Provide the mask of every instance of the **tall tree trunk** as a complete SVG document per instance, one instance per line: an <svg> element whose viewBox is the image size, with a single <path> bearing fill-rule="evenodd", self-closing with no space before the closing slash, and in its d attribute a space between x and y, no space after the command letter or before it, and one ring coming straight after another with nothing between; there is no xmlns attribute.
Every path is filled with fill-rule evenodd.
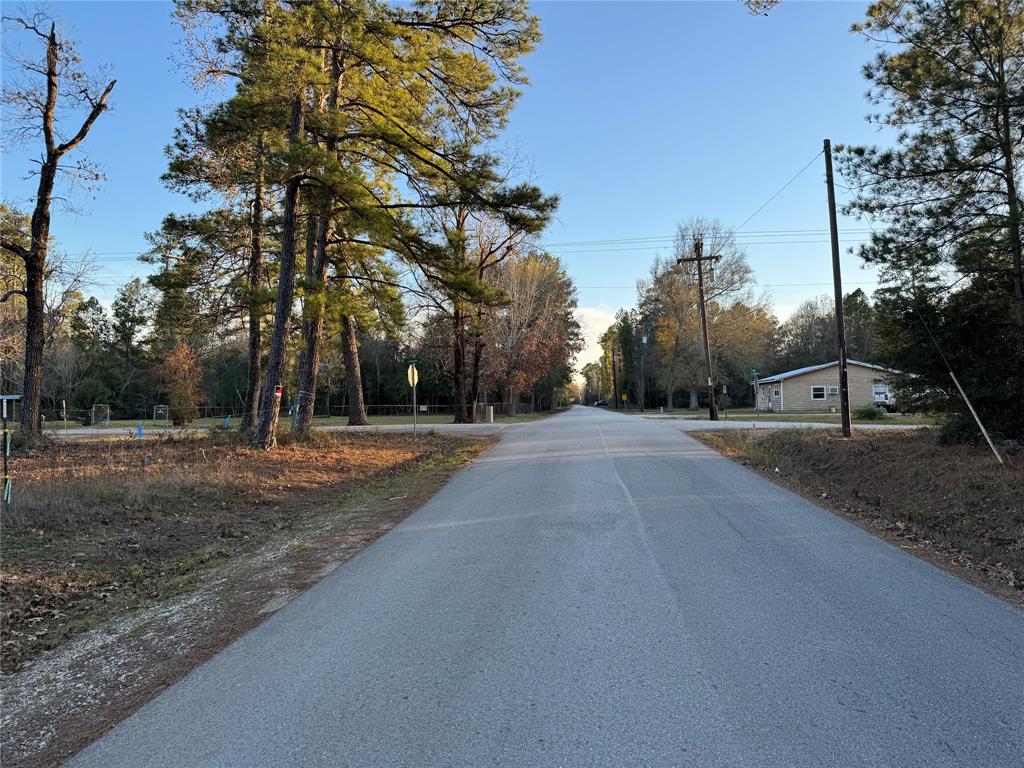
<svg viewBox="0 0 1024 768"><path fill-rule="evenodd" d="M317 383L322 347L325 311L324 307L326 270L326 246L330 237L331 225L329 217L322 212L318 217L310 217L306 267L305 271L306 295L311 298L304 310L301 328L305 346L301 355L298 376L298 402L292 419L292 433L298 435L308 435L312 425L315 408Z"/></svg>
<svg viewBox="0 0 1024 768"><path fill-rule="evenodd" d="M1022 229L1020 203L1016 181L1016 172L1013 139L1013 124L1011 120L1009 104L1004 102L1000 109L1002 149L1004 164L1004 173L1007 186L1008 230L1012 263L1013 281L1015 297L1016 321L1021 330L1024 331L1024 256L1022 256Z"/></svg>
<svg viewBox="0 0 1024 768"><path fill-rule="evenodd" d="M268 359L265 381L260 397L259 416L252 444L254 448L268 450L276 446L280 402L276 387L282 386L286 355L287 340L292 312L295 284L297 219L300 202L301 174L296 173L287 181L282 214L282 245L280 263L278 291L275 308L274 327ZM290 142L297 142L304 132L304 93L300 92L293 101L288 137Z"/></svg>
<svg viewBox="0 0 1024 768"><path fill-rule="evenodd" d="M480 395L481 377L480 373L484 344L482 334L483 313L481 308L478 307L474 332L471 377L471 384L470 395L473 409L472 420L476 420Z"/></svg>
<svg viewBox="0 0 1024 768"><path fill-rule="evenodd" d="M306 388L308 384L309 360L310 322L316 289L311 284L315 267L315 255L319 217L311 213L307 217L305 232L305 249L302 312L300 320L300 332L303 343L297 362L296 383L297 390L295 406L291 413L291 431L293 435L301 433L300 423L301 419L300 412L310 397ZM306 208L311 208L309 199Z"/></svg>
<svg viewBox="0 0 1024 768"><path fill-rule="evenodd" d="M454 423L469 423L466 406L467 396L465 356L465 330L464 315L456 300L453 307L452 319L453 335L453 362L454 406Z"/></svg>
<svg viewBox="0 0 1024 768"><path fill-rule="evenodd" d="M678 347L678 338L673 348L668 365L668 376L666 398L666 410L671 412L674 408L674 397L676 386L676 377L675 373L677 366L677 361L679 352Z"/></svg>
<svg viewBox="0 0 1024 768"><path fill-rule="evenodd" d="M26 283L25 287L26 311L24 374L21 409L21 429L28 434L38 434L41 430L42 371L45 339L45 304L44 287L45 265L49 241L51 201L58 161L54 158L41 166L36 203L31 221L31 244L25 259Z"/></svg>
<svg viewBox="0 0 1024 768"><path fill-rule="evenodd" d="M484 310L482 302L477 302L474 320L474 328L471 375L470 396L472 407L470 418L471 422L477 421L481 382L480 371L484 346L483 337ZM478 264L477 277L479 283L483 284L486 268L485 259Z"/></svg>
<svg viewBox="0 0 1024 768"><path fill-rule="evenodd" d="M55 125L59 80L59 47L54 24L46 38L46 95L41 107L41 130L45 144L44 159L40 166L36 200L30 226L30 246L26 249L23 245L2 240L0 246L21 258L25 265L26 279L25 290L8 291L0 300L6 300L15 294L24 294L27 303L26 312L24 375L21 408L21 428L26 434L37 435L41 432L42 372L45 338L45 268L49 242L53 188L61 158L84 140L98 116L108 108L108 99L117 81L111 81L99 97L91 101L92 106L77 132L59 145Z"/></svg>
<svg viewBox="0 0 1024 768"><path fill-rule="evenodd" d="M331 209L334 197L326 186L318 192L319 216L310 216L307 232L307 254L305 268L305 301L301 328L304 344L298 375L298 398L292 421L292 434L307 435L311 429L315 410L317 384L323 340L326 295L327 257L327 244L332 234ZM340 85L340 43L336 41L328 56L332 79L325 107L328 114L333 114L337 104ZM335 138L327 138L323 144L327 152L333 153L336 146Z"/></svg>
<svg viewBox="0 0 1024 768"><path fill-rule="evenodd" d="M343 315L341 319L342 325L342 347L344 363L346 370L346 385L348 400L349 426L363 426L368 424L363 392L358 340L356 330L356 322L354 317L350 315Z"/></svg>
<svg viewBox="0 0 1024 768"><path fill-rule="evenodd" d="M259 401L261 373L262 341L261 325L262 301L257 299L262 287L263 259L263 237L264 145L262 136L257 140L256 175L250 227L251 238L250 245L250 255L247 276L247 287L249 294L248 321L248 378L244 413L242 417L241 428L243 432L251 431L257 420Z"/></svg>
<svg viewBox="0 0 1024 768"><path fill-rule="evenodd" d="M689 404L688 406L689 410L694 411L700 410L699 397L699 387L697 383L691 380L689 387Z"/></svg>

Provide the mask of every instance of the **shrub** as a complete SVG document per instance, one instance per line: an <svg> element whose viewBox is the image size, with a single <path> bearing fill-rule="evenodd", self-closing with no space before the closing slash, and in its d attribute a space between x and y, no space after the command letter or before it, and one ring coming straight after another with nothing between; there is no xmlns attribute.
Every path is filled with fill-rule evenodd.
<svg viewBox="0 0 1024 768"><path fill-rule="evenodd" d="M884 417L884 413L882 409L875 405L868 405L857 409L853 413L853 418L860 420L882 420Z"/></svg>
<svg viewBox="0 0 1024 768"><path fill-rule="evenodd" d="M178 342L165 357L163 374L166 382L172 423L176 426L186 424L198 417L198 408L203 399L201 384L203 372L195 350L185 342Z"/></svg>

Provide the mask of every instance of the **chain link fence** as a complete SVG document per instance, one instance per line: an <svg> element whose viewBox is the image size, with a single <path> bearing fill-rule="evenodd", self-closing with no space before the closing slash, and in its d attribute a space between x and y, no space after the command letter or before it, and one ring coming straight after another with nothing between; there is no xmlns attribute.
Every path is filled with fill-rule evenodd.
<svg viewBox="0 0 1024 768"><path fill-rule="evenodd" d="M85 427L97 429L118 429L143 427L158 428L235 428L243 420L240 409L221 406L199 406L184 413L168 405L159 405L136 409L134 414L117 413L109 404L98 403L88 408L47 408L42 413L44 430L57 431ZM512 407L506 402L479 404L475 405L475 422L485 422L488 407L493 408L494 419L532 413L534 409L530 403L517 403ZM412 420L414 407L410 404L377 404L364 406L369 420L380 419ZM314 411L314 421L321 424L336 425L347 423L350 413L350 406L342 405ZM445 417L454 418L455 408L452 404L421 404L416 407L416 416L434 421ZM279 418L283 421L290 419L295 406L291 404L282 406Z"/></svg>

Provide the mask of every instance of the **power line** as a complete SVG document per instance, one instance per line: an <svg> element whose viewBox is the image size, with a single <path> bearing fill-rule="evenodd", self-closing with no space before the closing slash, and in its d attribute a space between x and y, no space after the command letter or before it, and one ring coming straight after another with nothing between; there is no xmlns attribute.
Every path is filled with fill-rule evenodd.
<svg viewBox="0 0 1024 768"><path fill-rule="evenodd" d="M580 247L569 250L558 249L550 251L551 255L562 256L583 255L595 253L606 253L652 251L662 250L672 247L673 243L667 243L605 248L601 247L587 248ZM739 244L745 246L817 245L830 243L828 239L784 239L778 240L739 241ZM137 256L106 256L95 259L97 264L110 264L117 263L146 265L146 263L138 261ZM848 238L843 241L848 244L856 244L870 242L868 238Z"/></svg>
<svg viewBox="0 0 1024 768"><path fill-rule="evenodd" d="M806 287L832 286L833 282L808 282L804 283L792 283L776 284L754 283L749 284L750 287L761 288ZM605 285L575 285L578 289L601 290L633 290L637 286ZM873 286L880 285L882 281L874 280L875 281L846 282L845 285L868 286Z"/></svg>
<svg viewBox="0 0 1024 768"><path fill-rule="evenodd" d="M821 150L802 167L774 193L740 224L733 232L734 234L740 230L763 210L810 167L823 153L825 149ZM717 257L721 251L713 255L712 258Z"/></svg>
<svg viewBox="0 0 1024 768"><path fill-rule="evenodd" d="M630 252L660 250L667 246L636 246L638 247L614 248L604 248L584 249L569 251L552 251L552 255L578 255L592 253L623 252ZM782 240L780 241L769 241L749 243L742 243L742 245L754 246L769 245L791 245L814 244L828 244L829 240ZM868 242L868 239L846 239L844 243L859 243Z"/></svg>
<svg viewBox="0 0 1024 768"><path fill-rule="evenodd" d="M675 240L674 234L664 236L644 236L627 238L586 240L542 243L545 248L585 246L622 245L633 243L650 243L664 241L671 243ZM751 230L736 236L736 240L747 241L751 244L769 244L769 241L759 239L770 237L791 237L827 235L828 229L768 229L766 230ZM102 261L134 260L143 255L149 255L153 251L87 251L63 254L70 257L96 257ZM867 228L850 228L839 231L844 234L862 234L875 231ZM806 241L796 240L779 241L779 244L801 243Z"/></svg>
<svg viewBox="0 0 1024 768"><path fill-rule="evenodd" d="M784 184L757 209L740 224L734 231L739 231L744 226L766 207L791 184L800 176L822 155L824 150L821 150L813 157L792 177Z"/></svg>
<svg viewBox="0 0 1024 768"><path fill-rule="evenodd" d="M673 241L677 238L674 234L665 236L647 236L611 239L602 239L541 243L545 247L565 247L570 246L624 244L634 242L663 241ZM797 236L826 235L830 231L826 228L819 228L815 229L783 229L749 230L736 238L754 238L776 236ZM865 233L873 231L867 228L850 228L839 230L844 233Z"/></svg>
<svg viewBox="0 0 1024 768"><path fill-rule="evenodd" d="M630 252L637 251L658 250L671 247L672 243L667 242L660 244L643 244L627 247L615 248L593 247L595 248L574 247L570 250L559 249L550 251L553 255L568 255L607 252ZM830 241L823 239L785 239L783 240L769 240L739 241L742 246L778 245L826 244ZM107 263L122 262L128 263L137 261L137 257L125 256L108 256L97 258L97 262ZM868 242L866 238L857 238L844 241L853 243ZM616 245L616 243L607 243L607 245Z"/></svg>

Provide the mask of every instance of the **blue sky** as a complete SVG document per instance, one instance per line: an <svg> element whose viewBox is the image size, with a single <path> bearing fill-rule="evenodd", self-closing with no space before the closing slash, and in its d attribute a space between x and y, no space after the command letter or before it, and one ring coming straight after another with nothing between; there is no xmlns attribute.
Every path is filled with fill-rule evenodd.
<svg viewBox="0 0 1024 768"><path fill-rule="evenodd" d="M540 17L545 41L525 62L531 83L513 114L503 142L527 164L536 183L562 197L561 209L544 240L563 258L579 287L581 315L591 339L607 325L616 309L635 303L635 281L645 275L655 254L669 255L675 223L691 215L711 216L737 227L819 152L824 136L836 143L870 143L879 138L862 117L869 109L860 67L873 55L872 47L848 29L866 10L865 2L802 2L786 0L766 17L751 17L737 1L713 2L538 2L533 7ZM80 1L51 3L51 8L68 21L86 64L108 63L118 79L113 110L99 120L84 147L108 177L94 195L70 194L85 215L72 216L56 211L53 232L67 253L93 252L101 267L92 291L105 300L129 277L147 273L129 254L145 249L144 232L155 230L166 213L190 208L189 201L164 189L159 178L165 167L164 149L176 124L176 109L200 100L173 61L180 34L167 1ZM758 281L784 317L803 300L832 290L822 158L818 159L740 231ZM34 147L4 146L1 193L6 202L22 203L32 196L33 180L24 181ZM848 287L872 288L875 275L845 250L865 235L856 231L842 232L844 278ZM864 230L863 222L840 220L842 230Z"/></svg>

